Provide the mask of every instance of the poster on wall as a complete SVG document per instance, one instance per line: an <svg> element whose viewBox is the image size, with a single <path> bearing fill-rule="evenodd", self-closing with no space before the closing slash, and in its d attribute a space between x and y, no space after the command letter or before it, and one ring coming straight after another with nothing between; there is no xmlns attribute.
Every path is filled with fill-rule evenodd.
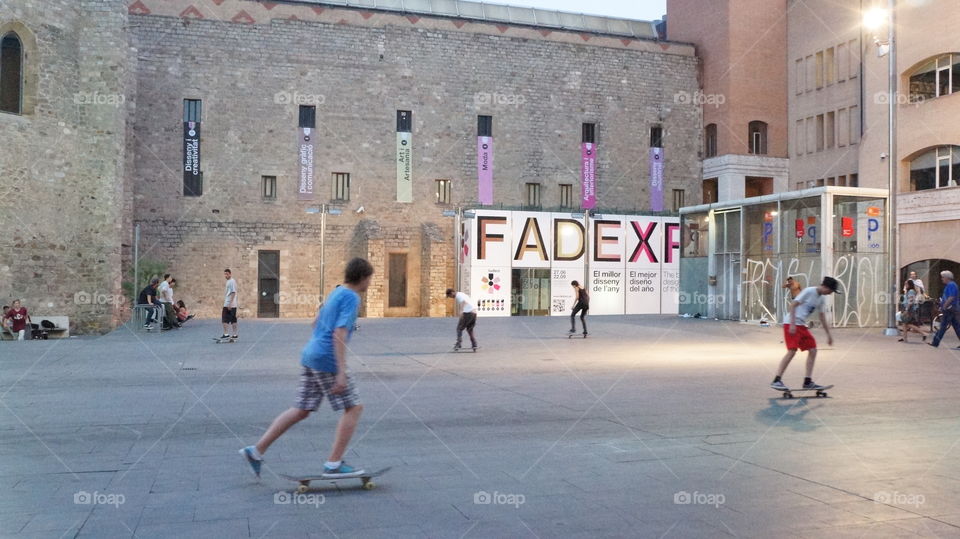
<svg viewBox="0 0 960 539"><path fill-rule="evenodd" d="M576 280L589 291L589 284L586 279L585 267L586 247L586 230L583 217L578 219L567 213L554 213L549 215L552 222L551 277L551 316L566 316L570 314L576 300L570 282Z"/></svg>
<svg viewBox="0 0 960 539"><path fill-rule="evenodd" d="M586 142L581 144L581 183L582 189L581 208L586 209L593 209L596 205L596 160L597 144Z"/></svg>
<svg viewBox="0 0 960 539"><path fill-rule="evenodd" d="M661 314L677 314L679 310L679 297L680 293L679 280L680 236L680 223L677 217L663 218L663 226L661 270Z"/></svg>
<svg viewBox="0 0 960 539"><path fill-rule="evenodd" d="M627 282L625 309L626 314L657 314L661 312L661 261L663 250L663 224L660 217L628 216L625 221L627 254L626 264Z"/></svg>
<svg viewBox="0 0 960 539"><path fill-rule="evenodd" d="M477 211L475 217L469 220L469 235L473 244L469 246L471 267L469 272L470 284L469 293L478 306L478 316L510 316L511 310L512 242L512 233L513 211Z"/></svg>
<svg viewBox="0 0 960 539"><path fill-rule="evenodd" d="M664 157L663 148L653 147L649 151L649 160L650 168L649 172L650 182L650 207L652 211L663 211L663 185Z"/></svg>
<svg viewBox="0 0 960 539"><path fill-rule="evenodd" d="M397 139L396 155L397 163L397 202L404 202L408 203L413 201L412 186L412 133L408 132L397 132Z"/></svg>
<svg viewBox="0 0 960 539"><path fill-rule="evenodd" d="M494 152L493 154L493 141L491 136L479 136L477 144L477 164L478 186L478 200L480 204L489 205L493 204L494 199L493 180Z"/></svg>
<svg viewBox="0 0 960 539"><path fill-rule="evenodd" d="M308 127L299 128L299 143L298 147L299 163L298 188L298 200L313 200L314 196L314 164L315 144L313 137L312 129Z"/></svg>
<svg viewBox="0 0 960 539"><path fill-rule="evenodd" d="M184 122L183 149L183 171L184 195L189 196L200 196L202 192L201 156L200 147L200 122Z"/></svg>
<svg viewBox="0 0 960 539"><path fill-rule="evenodd" d="M624 226L625 217L602 215L590 221L589 235L590 239L589 292L591 297L590 310L591 314L624 314L625 304L626 270L625 262L626 238Z"/></svg>

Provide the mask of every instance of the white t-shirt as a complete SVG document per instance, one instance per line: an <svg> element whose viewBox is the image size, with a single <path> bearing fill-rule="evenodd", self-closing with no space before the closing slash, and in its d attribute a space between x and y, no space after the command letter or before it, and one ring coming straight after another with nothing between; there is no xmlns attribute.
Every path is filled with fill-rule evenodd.
<svg viewBox="0 0 960 539"><path fill-rule="evenodd" d="M806 326L807 319L815 309L822 309L823 305L823 297L817 291L817 287L806 287L793 301L801 303L796 307L795 314L795 325L800 326ZM785 315L783 324L788 327L792 321L789 310Z"/></svg>
<svg viewBox="0 0 960 539"><path fill-rule="evenodd" d="M232 277L226 281L224 307L231 308L238 308L237 290L237 286L236 282ZM232 301L231 299L231 293L233 293Z"/></svg>
<svg viewBox="0 0 960 539"><path fill-rule="evenodd" d="M455 299L457 306L461 313L469 313L474 311L475 307L472 302L471 298L466 294L462 292L456 292Z"/></svg>
<svg viewBox="0 0 960 539"><path fill-rule="evenodd" d="M162 303L173 303L173 293L172 288L167 281L162 281L158 288L158 297Z"/></svg>

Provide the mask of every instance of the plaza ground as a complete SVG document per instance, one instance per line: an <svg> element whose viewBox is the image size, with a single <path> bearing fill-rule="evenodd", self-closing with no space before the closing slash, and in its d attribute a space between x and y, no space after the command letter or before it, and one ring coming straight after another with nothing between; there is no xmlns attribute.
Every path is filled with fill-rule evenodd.
<svg viewBox="0 0 960 539"><path fill-rule="evenodd" d="M369 468L392 467L372 491L320 483L307 496L290 497L294 485L276 474L316 473L327 455L337 416L327 406L288 432L269 450L262 481L256 482L236 451L256 440L276 414L292 404L297 384L299 353L311 329L308 320L242 320L239 343L214 345L221 328L212 320L193 321L181 330L160 334L120 329L104 337L0 344L0 537L591 537L960 537L960 394L960 354L951 335L939 350L880 336L880 330L836 330L837 344L822 351L814 379L835 386L828 399L784 400L767 387L782 353L781 329L668 316L594 317L589 340L565 338L567 320L554 318L480 319L481 352L452 354L454 319L366 319L352 341L350 361L365 411L347 461ZM799 357L786 374L788 386L802 381L803 363Z"/></svg>

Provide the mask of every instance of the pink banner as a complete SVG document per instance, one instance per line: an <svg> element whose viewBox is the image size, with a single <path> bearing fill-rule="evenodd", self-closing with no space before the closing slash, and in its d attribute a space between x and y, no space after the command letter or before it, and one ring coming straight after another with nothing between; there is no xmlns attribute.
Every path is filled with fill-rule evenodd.
<svg viewBox="0 0 960 539"><path fill-rule="evenodd" d="M663 200L664 195L663 182L664 161L663 148L653 147L650 151L650 207L652 211L664 211Z"/></svg>
<svg viewBox="0 0 960 539"><path fill-rule="evenodd" d="M593 143L583 143L581 146L581 166L582 194L581 207L584 209L593 209L596 205L596 176L595 169L597 145Z"/></svg>
<svg viewBox="0 0 960 539"><path fill-rule="evenodd" d="M313 200L314 196L314 156L315 144L313 140L312 132L312 128L300 128L298 144L299 164L298 187L298 200Z"/></svg>
<svg viewBox="0 0 960 539"><path fill-rule="evenodd" d="M494 160L493 149L493 142L492 137L483 136L478 137L477 150L478 197L479 204L488 205L493 204L493 164Z"/></svg>

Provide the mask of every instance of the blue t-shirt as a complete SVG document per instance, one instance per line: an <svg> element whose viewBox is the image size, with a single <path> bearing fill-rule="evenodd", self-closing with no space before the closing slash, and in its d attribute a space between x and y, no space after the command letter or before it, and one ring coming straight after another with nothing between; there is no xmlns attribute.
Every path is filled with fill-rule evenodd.
<svg viewBox="0 0 960 539"><path fill-rule="evenodd" d="M301 365L322 372L337 373L337 366L334 348L333 331L338 328L346 328L348 332L348 341L352 333L357 317L360 300L360 295L344 286L340 286L331 292L318 314L312 336L302 352Z"/></svg>
<svg viewBox="0 0 960 539"><path fill-rule="evenodd" d="M953 297L949 310L956 312L960 311L960 305L958 305L958 299L960 299L958 292L958 286L955 281L952 281L946 285L943 292L941 300L941 306L944 306L949 298Z"/></svg>

